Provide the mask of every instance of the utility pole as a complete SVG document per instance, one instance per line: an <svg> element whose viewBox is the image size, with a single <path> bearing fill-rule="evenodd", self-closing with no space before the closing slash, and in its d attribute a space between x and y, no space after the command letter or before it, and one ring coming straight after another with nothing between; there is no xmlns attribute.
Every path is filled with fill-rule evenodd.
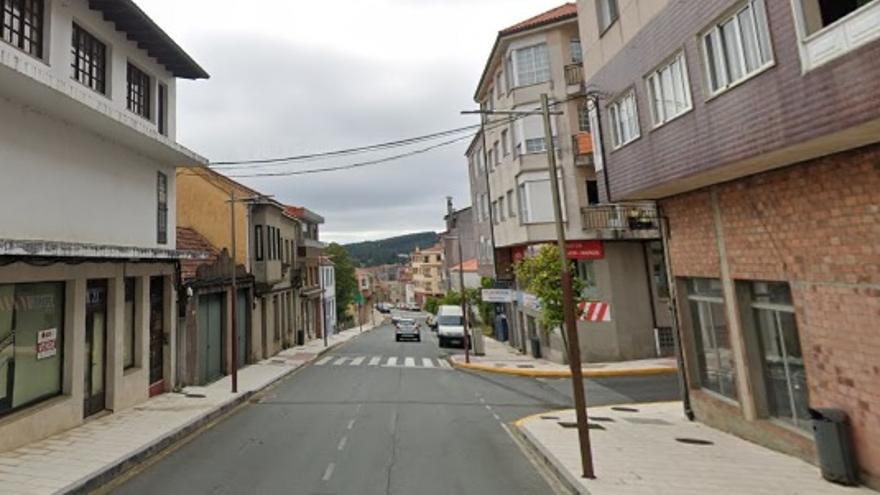
<svg viewBox="0 0 880 495"><path fill-rule="evenodd" d="M320 311L322 324L321 325L324 344L324 348L328 347L328 335L327 320L325 310L325 299L324 276L324 268L322 258L322 256L319 256L318 270L320 293Z"/></svg>
<svg viewBox="0 0 880 495"><path fill-rule="evenodd" d="M232 393L237 393L238 351L237 318L238 295L237 288L236 259L235 202L236 204L235 191L235 186L231 186L230 199L231 233L231 252L230 263L232 282L232 289L231 324L230 326L232 362L231 371Z"/></svg>
<svg viewBox="0 0 880 495"><path fill-rule="evenodd" d="M547 155L557 237L561 263L562 300L563 306L565 331L569 337L569 363L571 371L580 447L583 478L595 479L590 442L584 385L581 364L579 341L576 324L572 277L566 253L566 244L556 160L555 148L553 140L548 97L546 93L541 95L541 103L545 134L545 146Z"/></svg>

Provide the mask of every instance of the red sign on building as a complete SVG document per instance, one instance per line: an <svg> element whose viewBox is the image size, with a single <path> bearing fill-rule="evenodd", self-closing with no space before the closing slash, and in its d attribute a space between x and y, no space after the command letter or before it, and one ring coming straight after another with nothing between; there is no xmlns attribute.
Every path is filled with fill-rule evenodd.
<svg viewBox="0 0 880 495"><path fill-rule="evenodd" d="M583 241L571 241L566 243L566 254L568 259L579 260L596 260L604 258L604 245L602 241L598 240L585 240Z"/></svg>

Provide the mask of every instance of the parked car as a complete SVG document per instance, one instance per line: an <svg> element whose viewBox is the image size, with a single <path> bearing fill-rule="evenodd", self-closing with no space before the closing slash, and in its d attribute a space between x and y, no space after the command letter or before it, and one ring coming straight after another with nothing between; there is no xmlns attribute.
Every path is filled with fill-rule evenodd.
<svg viewBox="0 0 880 495"><path fill-rule="evenodd" d="M419 325L415 320L409 319L401 319L395 327L395 340L399 342L406 339L410 340L421 341Z"/></svg>
<svg viewBox="0 0 880 495"><path fill-rule="evenodd" d="M436 320L438 338L440 347L446 347L455 344L459 344L463 347L465 342L464 331L464 321L462 308L458 306L444 305L438 309Z"/></svg>

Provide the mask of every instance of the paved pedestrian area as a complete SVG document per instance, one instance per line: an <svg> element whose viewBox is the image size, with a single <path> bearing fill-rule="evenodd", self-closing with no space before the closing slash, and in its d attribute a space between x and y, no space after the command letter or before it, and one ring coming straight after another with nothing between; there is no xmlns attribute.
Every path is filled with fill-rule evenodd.
<svg viewBox="0 0 880 495"><path fill-rule="evenodd" d="M80 487L85 483L148 451L200 423L212 415L235 406L252 394L268 386L307 363L317 358L326 350L358 336L361 330L355 328L329 337L327 348L322 340L311 341L305 345L288 349L269 359L245 367L238 372L238 394L231 393L231 377L226 377L205 387L187 387L179 393L166 393L125 411L101 416L71 430L15 450L0 453L0 495L63 493ZM372 329L366 325L364 331Z"/></svg>
<svg viewBox="0 0 880 495"><path fill-rule="evenodd" d="M591 424L598 425L590 429L597 478L591 481L581 478L578 440L574 410L541 414L519 420L516 425L530 443L574 486L578 486L582 493L597 495L625 495L640 494L677 495L721 493L728 495L838 495L868 495L877 493L865 488L842 487L823 480L817 467L796 458L775 452L696 422L686 421L680 401L618 407L589 408ZM694 439L708 444L682 443L679 439Z"/></svg>
<svg viewBox="0 0 880 495"><path fill-rule="evenodd" d="M556 378L571 377L569 366L542 359L537 359L522 353L506 344L487 336L483 338L484 346L484 354L479 356L470 355L470 363L466 363L464 351L456 351L451 357L453 363L456 367L511 375ZM603 363L583 363L582 368L585 377L636 376L677 373L676 361L671 358L659 358L621 362Z"/></svg>

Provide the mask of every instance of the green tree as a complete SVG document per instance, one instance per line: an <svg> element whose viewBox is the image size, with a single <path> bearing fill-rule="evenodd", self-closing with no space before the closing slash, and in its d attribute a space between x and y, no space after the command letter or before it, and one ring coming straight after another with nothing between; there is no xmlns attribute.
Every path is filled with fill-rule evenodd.
<svg viewBox="0 0 880 495"><path fill-rule="evenodd" d="M348 251L342 246L336 243L330 243L325 250L325 255L331 259L335 266L335 284L337 313L340 317L341 322L347 323L353 321L353 315L348 314L348 309L353 300L353 295L356 291L357 286L357 282L354 265Z"/></svg>
<svg viewBox="0 0 880 495"><path fill-rule="evenodd" d="M564 322L564 315L562 301L561 268L559 248L555 244L542 247L536 256L524 259L513 267L518 281L523 288L538 297L541 303L541 322L546 332L562 326ZM573 292L577 303L583 287L583 281L573 276ZM562 335L567 348L567 336L563 330ZM575 268L571 266L572 274Z"/></svg>

